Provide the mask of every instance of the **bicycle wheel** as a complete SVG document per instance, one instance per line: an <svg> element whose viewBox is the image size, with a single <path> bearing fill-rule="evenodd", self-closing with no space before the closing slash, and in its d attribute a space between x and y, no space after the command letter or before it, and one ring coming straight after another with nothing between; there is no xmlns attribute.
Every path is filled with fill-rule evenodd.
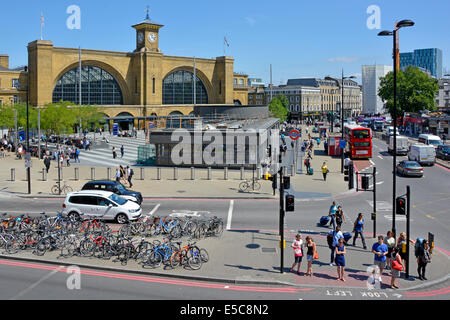
<svg viewBox="0 0 450 320"><path fill-rule="evenodd" d="M81 255L86 257L91 256L94 254L95 244L91 239L85 239L80 242L80 253Z"/></svg>
<svg viewBox="0 0 450 320"><path fill-rule="evenodd" d="M261 186L259 182L255 181L253 184L253 190L256 191L260 190Z"/></svg>
<svg viewBox="0 0 450 320"><path fill-rule="evenodd" d="M206 249L202 248L201 250L200 248L200 256L203 263L205 263L209 261L209 254Z"/></svg>
<svg viewBox="0 0 450 320"><path fill-rule="evenodd" d="M243 181L245 182L241 182L239 185L239 189L244 192L246 192L249 187L250 187L248 183L246 182L248 181Z"/></svg>
<svg viewBox="0 0 450 320"><path fill-rule="evenodd" d="M72 187L71 187L67 185L66 184L63 188L64 195L65 194L67 194L73 192L73 191Z"/></svg>
<svg viewBox="0 0 450 320"><path fill-rule="evenodd" d="M214 223L214 235L216 236L220 236L223 232L223 221L221 220Z"/></svg>
<svg viewBox="0 0 450 320"><path fill-rule="evenodd" d="M177 226L172 227L169 234L174 238L178 238L181 237L181 227L179 225L175 225Z"/></svg>
<svg viewBox="0 0 450 320"><path fill-rule="evenodd" d="M171 268L175 268L179 266L181 263L181 253L178 251L173 253L170 259L170 264Z"/></svg>
<svg viewBox="0 0 450 320"><path fill-rule="evenodd" d="M59 194L59 190L60 190L58 186L59 185L56 185L52 186L51 190L52 194L57 195Z"/></svg>
<svg viewBox="0 0 450 320"><path fill-rule="evenodd" d="M47 245L46 240L42 239L43 240L40 240L36 246L33 251L33 254L40 256L44 255L47 250Z"/></svg>
<svg viewBox="0 0 450 320"><path fill-rule="evenodd" d="M16 240L13 236L10 236L6 243L5 248L6 252L10 254L14 254L18 252L20 248L20 242Z"/></svg>
<svg viewBox="0 0 450 320"><path fill-rule="evenodd" d="M163 260L162 254L157 251L153 250L152 250L149 255L149 256L148 260L146 264L149 265L154 268L158 268L160 267Z"/></svg>
<svg viewBox="0 0 450 320"><path fill-rule="evenodd" d="M194 270L198 270L200 269L202 265L202 261L200 257L201 256L190 256L192 257L188 258L188 264L190 268Z"/></svg>

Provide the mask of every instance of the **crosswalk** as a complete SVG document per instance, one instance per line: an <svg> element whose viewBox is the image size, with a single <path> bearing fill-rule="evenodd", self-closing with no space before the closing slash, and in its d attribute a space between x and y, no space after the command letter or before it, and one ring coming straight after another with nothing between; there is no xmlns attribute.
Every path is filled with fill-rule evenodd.
<svg viewBox="0 0 450 320"><path fill-rule="evenodd" d="M81 165L91 165L114 166L118 166L135 165L138 157L138 146L145 145L147 141L143 135L139 135L135 138L111 136L107 135L106 137L108 141L108 147L104 148L92 149L88 151L84 151L82 150L79 157ZM112 148L115 147L117 155L116 159L113 159ZM120 149L123 144L124 148L124 154L122 158Z"/></svg>

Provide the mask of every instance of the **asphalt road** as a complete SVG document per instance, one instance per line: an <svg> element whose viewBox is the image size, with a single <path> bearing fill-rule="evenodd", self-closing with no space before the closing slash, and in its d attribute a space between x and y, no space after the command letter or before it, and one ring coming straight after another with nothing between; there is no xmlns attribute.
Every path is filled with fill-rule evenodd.
<svg viewBox="0 0 450 320"><path fill-rule="evenodd" d="M0 299L176 299L247 299L291 300L304 299L393 299L392 295L369 296L367 292L358 289L336 290L329 288L311 288L298 289L247 285L243 286L187 281L175 281L162 278L146 276L120 275L92 270L84 270L81 278L81 290L71 290L67 288L67 280L70 275L63 270L54 270L55 267L29 263L19 264L0 259ZM225 219L227 228L238 229L279 230L278 200L173 199L144 199L142 208L146 214L163 215L186 213L194 215L215 215ZM449 189L450 171L442 167L425 167L424 178L397 178L397 191L399 195L406 192L406 185L411 185L412 201L411 211L413 219L411 225L412 238L426 237L428 232L433 232L435 236L436 246L450 252L450 240L448 236L450 196ZM377 169L377 233L385 234L392 226L392 213L390 205L392 198L392 157L386 153L386 144L382 141L374 139L374 155L372 160ZM285 226L286 230L296 230L321 232L329 229L317 225L320 216L327 214L332 199L324 198L317 201L297 201L295 212L286 213ZM63 199L31 199L0 197L1 211L16 214L26 213L37 215L43 211L54 215L61 207ZM372 193L361 192L335 199L343 206L348 222L343 227L344 231L351 231L353 222L359 212L365 213L366 232L372 232L373 226L370 216L372 199ZM397 299L433 299L435 294L449 287L446 282L402 296ZM397 232L405 231L405 219L399 217L397 223ZM374 240L370 237L365 238L370 244ZM294 190L301 186L293 186Z"/></svg>

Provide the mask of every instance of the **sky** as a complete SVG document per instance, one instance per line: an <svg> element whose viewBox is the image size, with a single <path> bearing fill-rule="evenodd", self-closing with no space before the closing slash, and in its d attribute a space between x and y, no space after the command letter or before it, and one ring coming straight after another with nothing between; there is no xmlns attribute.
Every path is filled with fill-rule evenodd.
<svg viewBox="0 0 450 320"><path fill-rule="evenodd" d="M191 57L210 58L224 55L224 36L229 41L225 54L234 57L234 71L244 73L251 77L261 78L268 84L270 79L270 65L272 65L273 83L277 85L286 83L288 79L306 77L340 77L343 69L345 76L354 75L360 80L362 65L382 64L392 65L392 40L388 37L377 37L378 32L386 29L392 31L396 20L409 19L415 21L415 27L400 29L400 52L407 52L422 48L440 48L443 52L443 66L450 74L450 0L430 0L426 1L410 0L277 0L228 0L162 1L140 0L119 1L89 0L22 1L3 1L0 13L0 54L8 54L10 58L10 68L27 64L27 43L40 39L41 11L44 17L43 39L52 41L54 46L128 52L135 50L135 31L131 26L145 19L147 6L150 6L150 19L165 26L160 30L159 47L164 54ZM73 11L66 12L74 5L80 9L80 28L69 29L66 22L71 20Z"/></svg>

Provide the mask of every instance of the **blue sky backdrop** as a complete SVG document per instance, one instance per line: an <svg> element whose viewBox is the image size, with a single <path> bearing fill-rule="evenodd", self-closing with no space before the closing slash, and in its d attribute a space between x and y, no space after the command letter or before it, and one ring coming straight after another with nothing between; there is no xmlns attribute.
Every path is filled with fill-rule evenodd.
<svg viewBox="0 0 450 320"><path fill-rule="evenodd" d="M223 1L209 0L183 1L179 0L165 1L135 0L131 1L77 0L4 1L0 13L0 53L9 54L11 67L27 64L27 44L40 38L40 13L44 14L44 40L51 40L56 47L79 47L93 49L131 52L135 47L135 30L130 26L145 19L146 5L150 6L150 18L164 26L160 31L160 48L164 54L210 58L223 55L224 35L231 44L225 53L235 58L235 71L247 73L251 77L259 77L269 83L269 67L272 63L274 84L285 83L289 78L339 76L343 67L346 75L361 75L361 65L378 63L392 65L392 42L390 38L377 36L378 32L385 29L393 29L395 20L410 19L416 23L415 27L402 29L400 33L400 52L416 49L436 47L443 51L443 65L450 73L450 0L339 0L308 1L304 0L233 0ZM69 15L65 12L70 5L78 5L81 10L81 30L70 30L65 26ZM370 15L366 11L370 5L377 5L381 11L381 30L371 30L366 26Z"/></svg>

